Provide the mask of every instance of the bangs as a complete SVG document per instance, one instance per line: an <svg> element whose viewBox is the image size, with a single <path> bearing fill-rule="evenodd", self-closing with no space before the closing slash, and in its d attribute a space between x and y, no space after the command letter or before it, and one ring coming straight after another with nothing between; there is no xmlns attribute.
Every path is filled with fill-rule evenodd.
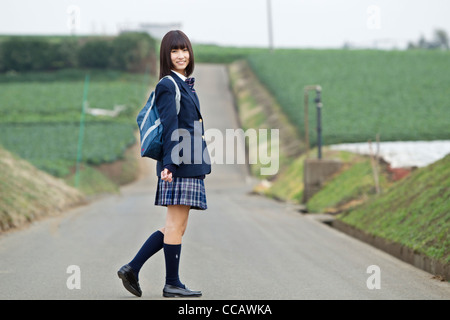
<svg viewBox="0 0 450 320"><path fill-rule="evenodd" d="M170 40L170 50L177 49L183 49L188 48L190 47L188 42L187 39L180 34L178 33L174 33L174 35Z"/></svg>

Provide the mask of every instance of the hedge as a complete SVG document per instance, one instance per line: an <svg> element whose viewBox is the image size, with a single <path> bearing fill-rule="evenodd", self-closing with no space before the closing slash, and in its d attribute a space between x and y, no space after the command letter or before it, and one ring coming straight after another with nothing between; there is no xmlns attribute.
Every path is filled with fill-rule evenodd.
<svg viewBox="0 0 450 320"><path fill-rule="evenodd" d="M46 71L67 68L82 68L113 69L131 72L144 72L149 66L152 73L156 75L156 41L146 33L134 32L127 32L114 37L100 37L96 36L86 37L35 37L11 36L0 43L0 72L14 71L18 72L33 71Z"/></svg>

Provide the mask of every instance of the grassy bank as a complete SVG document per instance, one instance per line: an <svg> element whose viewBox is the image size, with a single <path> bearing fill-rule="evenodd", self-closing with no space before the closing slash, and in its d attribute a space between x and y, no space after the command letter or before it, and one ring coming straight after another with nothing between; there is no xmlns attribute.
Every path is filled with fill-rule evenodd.
<svg viewBox="0 0 450 320"><path fill-rule="evenodd" d="M335 174L322 186L321 190L316 193L304 204L305 208L308 212L317 213L322 212L334 214L355 206L365 201L376 193L373 171L370 158L346 152L342 152L332 151L325 147L322 151L323 158L337 160L342 163L341 169ZM306 159L306 155L301 155L291 161L289 165L283 168L281 172L269 184L257 186L256 191L265 195L282 201L286 201L297 204L302 204L304 188L303 182L304 176L304 163ZM382 189L387 189L392 183L389 177L389 173L384 166L381 166L381 174L379 175L380 185ZM314 153L315 149L311 151Z"/></svg>
<svg viewBox="0 0 450 320"><path fill-rule="evenodd" d="M337 218L344 222L368 233L406 246L417 252L446 263L450 263L450 154L443 159L429 166L417 170L404 179L398 182L381 195L377 197L373 197L367 202L355 209L340 214Z"/></svg>
<svg viewBox="0 0 450 320"><path fill-rule="evenodd" d="M19 227L42 217L57 214L73 206L83 203L84 197L82 193L66 184L63 180L54 177L44 172L37 169L28 162L14 155L0 147L0 232L13 228Z"/></svg>

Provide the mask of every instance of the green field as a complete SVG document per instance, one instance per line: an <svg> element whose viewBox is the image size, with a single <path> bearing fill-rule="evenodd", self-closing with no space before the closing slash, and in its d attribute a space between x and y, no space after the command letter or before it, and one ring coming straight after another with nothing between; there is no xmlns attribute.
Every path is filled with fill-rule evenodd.
<svg viewBox="0 0 450 320"><path fill-rule="evenodd" d="M268 50L263 48L239 47L224 47L215 45L193 44L193 48L195 56L195 61L205 63L230 63L237 60L244 59L251 55L263 53Z"/></svg>
<svg viewBox="0 0 450 320"><path fill-rule="evenodd" d="M450 77L450 52L434 51L318 50L277 50L272 54L267 52L247 55L250 65L261 81L272 93L302 134L304 130L304 86L317 84L322 86L323 109L322 113L323 143L328 144L374 140L377 133L383 141L450 139L450 99L449 93ZM316 109L313 100L316 94L311 91L309 108L310 122L309 126L312 146L316 141Z"/></svg>
<svg viewBox="0 0 450 320"><path fill-rule="evenodd" d="M60 177L67 176L73 169L76 163L82 105L84 82L86 72L81 70L65 70L57 72L10 75L3 74L0 78L0 144L8 150L29 161L38 168ZM95 165L107 162L112 162L123 157L124 151L135 142L135 132L136 128L135 117L137 110L142 107L150 84L147 75L105 71L91 71L88 95L89 108L112 109L118 104L127 108L116 117L86 115L83 140L82 162L89 165Z"/></svg>

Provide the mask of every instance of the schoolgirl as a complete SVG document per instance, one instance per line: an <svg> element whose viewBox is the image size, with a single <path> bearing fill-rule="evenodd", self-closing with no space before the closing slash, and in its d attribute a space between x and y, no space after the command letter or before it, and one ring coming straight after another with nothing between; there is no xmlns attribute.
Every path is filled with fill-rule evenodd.
<svg viewBox="0 0 450 320"><path fill-rule="evenodd" d="M203 118L200 112L199 100L194 88L194 78L188 78L194 72L194 55L189 38L181 31L175 30L167 33L161 41L160 54L160 81L157 85L155 91L155 104L158 109L163 127L163 159L157 162L157 172L158 180L155 198L155 205L167 207L165 226L151 234L132 260L120 268L118 275L126 289L133 294L140 297L142 293L139 283L139 272L144 263L157 252L163 249L165 258L166 276L163 291L163 297L198 297L202 295L201 291L189 290L179 279L179 268L182 239L188 223L190 209L206 210L207 206L204 181L206 175L211 172L210 158L204 138ZM181 94L180 109L177 116L175 94L175 83L164 76L171 76L178 86ZM191 139L189 143L183 139Z"/></svg>

